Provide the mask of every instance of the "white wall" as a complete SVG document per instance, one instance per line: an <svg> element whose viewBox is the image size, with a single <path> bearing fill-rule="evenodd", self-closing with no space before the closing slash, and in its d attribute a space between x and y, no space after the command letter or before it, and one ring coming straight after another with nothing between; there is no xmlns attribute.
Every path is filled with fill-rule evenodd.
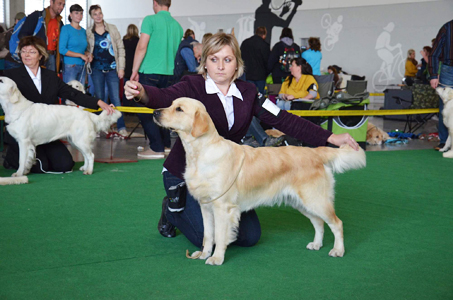
<svg viewBox="0 0 453 300"><path fill-rule="evenodd" d="M350 73L367 77L369 91L383 89L376 84L386 83L393 84L400 83L404 68L398 63L400 58L404 60L408 49L415 48L417 61L421 58L419 51L426 45L431 45L431 39L435 37L440 27L453 18L453 0L416 1L402 0L393 1L387 0L362 1L358 0L306 0L299 8L290 25L293 30L296 43L300 44L301 39L312 36L321 37L323 58L321 68L326 70L328 65L337 64ZM190 28L194 30L198 39L206 32L216 32L221 29L228 33L233 27L239 43L253 34L254 11L261 4L261 0L240 1L236 0L223 1L203 0L185 0L183 1L173 1L170 11L184 29ZM116 0L101 0L96 2L102 6L106 20L118 26L121 33L125 34L128 24L133 23L140 27L143 17L152 13L152 0L146 1L130 0L127 5L121 4ZM391 54L397 58L392 65L391 74L384 74L383 82L373 83L373 77L381 71L383 61L378 54L376 47L379 36L385 32L384 27L393 22L394 29L390 34L390 46L401 45L401 58L396 57L400 49L393 50ZM282 28L276 27L272 32L271 46L277 42ZM335 23L340 31L334 32ZM325 17L330 17L330 22L325 22ZM398 4L387 4L390 2L398 2Z"/></svg>

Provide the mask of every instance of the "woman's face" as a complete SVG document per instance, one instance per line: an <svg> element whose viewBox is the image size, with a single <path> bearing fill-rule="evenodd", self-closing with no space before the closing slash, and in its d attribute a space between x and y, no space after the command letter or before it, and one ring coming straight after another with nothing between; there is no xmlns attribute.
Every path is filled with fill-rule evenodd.
<svg viewBox="0 0 453 300"><path fill-rule="evenodd" d="M411 60L412 59L415 59L415 52L412 52L410 55Z"/></svg>
<svg viewBox="0 0 453 300"><path fill-rule="evenodd" d="M83 17L83 11L74 11L70 13L70 16L73 22L78 23L80 23L82 21Z"/></svg>
<svg viewBox="0 0 453 300"><path fill-rule="evenodd" d="M94 21L95 23L99 23L103 22L103 14L101 9L96 9L91 12L91 17Z"/></svg>
<svg viewBox="0 0 453 300"><path fill-rule="evenodd" d="M291 75L293 75L295 77L300 77L298 76L302 75L302 67L297 65L295 61L294 60L291 64L290 69Z"/></svg>
<svg viewBox="0 0 453 300"><path fill-rule="evenodd" d="M236 58L231 47L229 46L224 46L220 51L211 55L208 55L206 63L207 72L216 84L225 85L230 83L235 73L237 67L237 63Z"/></svg>
<svg viewBox="0 0 453 300"><path fill-rule="evenodd" d="M30 45L31 46L26 46L21 49L20 51L23 64L30 68L35 68L33 67L39 66L39 63L42 57L39 52L35 47Z"/></svg>

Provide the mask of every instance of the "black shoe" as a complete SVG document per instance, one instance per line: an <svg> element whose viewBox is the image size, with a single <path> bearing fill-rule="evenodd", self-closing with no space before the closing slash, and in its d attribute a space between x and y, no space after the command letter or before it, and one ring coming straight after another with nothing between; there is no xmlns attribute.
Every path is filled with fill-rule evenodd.
<svg viewBox="0 0 453 300"><path fill-rule="evenodd" d="M266 138L264 145L266 147L276 147L281 145L285 139L285 137L284 136L276 137L268 136L270 137Z"/></svg>
<svg viewBox="0 0 453 300"><path fill-rule="evenodd" d="M168 205L168 197L164 197L162 204L162 210L161 217L158 223L158 229L161 235L168 238L171 238L176 236L176 230L175 226L168 222L167 218L166 217L166 213Z"/></svg>
<svg viewBox="0 0 453 300"><path fill-rule="evenodd" d="M445 143L441 143L435 147L434 146L434 150L438 151L443 148L445 147Z"/></svg>

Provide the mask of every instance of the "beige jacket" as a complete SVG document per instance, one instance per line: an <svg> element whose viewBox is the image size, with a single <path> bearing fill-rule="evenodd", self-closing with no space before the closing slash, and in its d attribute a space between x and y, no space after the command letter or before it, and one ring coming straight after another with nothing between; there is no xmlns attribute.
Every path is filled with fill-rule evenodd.
<svg viewBox="0 0 453 300"><path fill-rule="evenodd" d="M109 33L112 40L112 44L116 63L116 67L117 71L125 69L125 50L121 35L115 25L109 24L104 21L105 28ZM88 51L93 54L95 40L93 31L94 23L91 27L86 30L88 45Z"/></svg>

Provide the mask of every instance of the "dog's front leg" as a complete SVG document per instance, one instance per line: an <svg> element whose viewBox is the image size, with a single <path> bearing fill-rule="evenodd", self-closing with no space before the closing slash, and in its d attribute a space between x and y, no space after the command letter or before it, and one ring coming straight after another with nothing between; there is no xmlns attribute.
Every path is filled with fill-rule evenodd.
<svg viewBox="0 0 453 300"><path fill-rule="evenodd" d="M214 212L215 234L215 250L213 256L208 258L206 261L206 264L215 265L222 265L224 261L224 258L227 246L237 238L237 230L239 222L240 216L240 211L238 207L229 204L221 203L213 207Z"/></svg>
<svg viewBox="0 0 453 300"><path fill-rule="evenodd" d="M19 144L19 167L16 173L12 174L12 177L19 177L28 174L33 164L33 161L35 157L35 154L34 147L29 140L24 140L26 141L21 141L17 144Z"/></svg>
<svg viewBox="0 0 453 300"><path fill-rule="evenodd" d="M203 247L202 251L197 251L192 254L191 258L205 259L211 256L214 243L214 219L213 212L211 204L200 204L201 211L203 220L204 232L203 243Z"/></svg>
<svg viewBox="0 0 453 300"><path fill-rule="evenodd" d="M451 139L452 134L453 130L450 130L449 128L449 135L446 142L444 147L438 151L443 152L444 152L443 157L450 158L452 158L453 156L453 150L451 147L452 142Z"/></svg>

